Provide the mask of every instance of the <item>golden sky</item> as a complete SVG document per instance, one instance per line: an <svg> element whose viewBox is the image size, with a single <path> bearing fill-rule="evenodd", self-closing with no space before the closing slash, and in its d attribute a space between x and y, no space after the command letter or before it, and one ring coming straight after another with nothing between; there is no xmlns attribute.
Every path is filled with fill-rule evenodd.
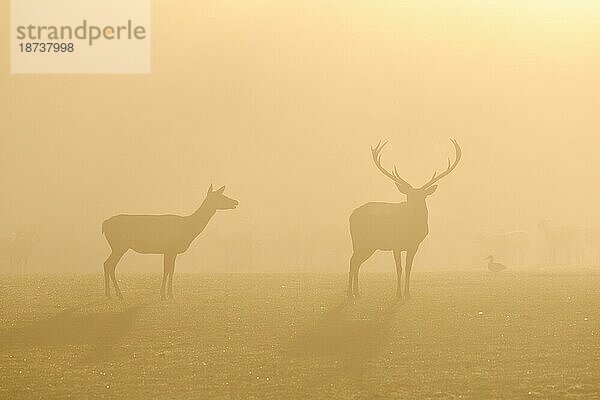
<svg viewBox="0 0 600 400"><path fill-rule="evenodd" d="M405 179L418 186L436 169L442 170L453 150L449 138L457 138L463 149L463 162L429 200L431 233L416 265L443 266L469 262L473 236L516 229L533 230L540 219L577 227L600 226L600 189L596 182L600 165L600 1L344 1L220 1L174 0L153 2L151 75L9 75L9 1L0 2L0 112L0 237L22 229L39 231L41 241L31 267L41 271L70 270L99 271L109 249L100 234L101 221L117 213L190 213L200 204L209 184L227 185L227 193L241 202L238 211L219 213L206 232L224 234L242 224L252 224L263 238L294 231L307 232L311 237L336 236L349 247L347 219L352 210L368 200L401 201L404 197L373 167L368 148L382 138L391 140L383 160L395 163ZM203 247L198 246L179 265L188 270L204 270L194 261ZM323 267L335 271L346 271L346 264ZM129 258L131 265L145 261Z"/></svg>

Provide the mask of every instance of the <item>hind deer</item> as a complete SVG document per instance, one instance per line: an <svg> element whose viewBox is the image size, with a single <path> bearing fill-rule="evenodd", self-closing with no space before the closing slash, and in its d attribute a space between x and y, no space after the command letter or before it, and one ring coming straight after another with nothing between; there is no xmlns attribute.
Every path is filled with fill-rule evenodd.
<svg viewBox="0 0 600 400"><path fill-rule="evenodd" d="M426 198L437 190L436 182L448 175L455 169L459 162L462 154L460 146L455 140L451 139L455 149L455 160L453 164L448 158L448 168L441 174L434 173L430 180L419 188L415 188L401 178L395 166L392 173L381 165L381 153L387 142L379 143L375 148L371 148L373 161L382 174L393 181L399 191L406 195L406 201L399 203L369 202L354 210L349 219L353 250L350 265L348 291L348 297L359 297L358 276L360 267L376 250L393 251L397 273L397 298L402 299L401 286L402 265L401 253L406 250L406 266L404 292L404 297L407 301L410 297L410 275L414 258L420 244L428 234L428 211L426 203Z"/></svg>
<svg viewBox="0 0 600 400"><path fill-rule="evenodd" d="M130 249L143 254L164 254L164 268L161 289L161 298L165 300L165 287L168 279L168 295L172 299L172 282L176 257L187 250L192 242L205 228L217 210L235 209L238 205L238 201L224 195L225 186L215 191L211 185L203 202L196 212L188 216L170 215L117 215L105 221L102 225L102 230L111 248L112 252L104 263L105 283L105 295L110 298L110 279L112 279L118 299L122 299L122 293L117 282L115 274L116 266L124 254Z"/></svg>

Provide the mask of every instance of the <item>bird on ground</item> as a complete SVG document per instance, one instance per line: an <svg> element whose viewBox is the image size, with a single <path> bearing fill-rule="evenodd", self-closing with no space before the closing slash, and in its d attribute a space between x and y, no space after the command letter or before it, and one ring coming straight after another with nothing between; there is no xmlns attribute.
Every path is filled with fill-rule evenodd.
<svg viewBox="0 0 600 400"><path fill-rule="evenodd" d="M504 265L500 263L496 262L493 261L493 257L494 256L490 255L485 259L489 260L488 263L488 269L493 272L499 272L506 269L507 267Z"/></svg>

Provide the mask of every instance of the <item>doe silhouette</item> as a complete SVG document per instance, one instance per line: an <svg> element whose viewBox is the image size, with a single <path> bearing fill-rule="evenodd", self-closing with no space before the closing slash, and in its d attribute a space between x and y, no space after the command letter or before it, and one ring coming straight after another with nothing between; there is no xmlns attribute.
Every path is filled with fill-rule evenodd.
<svg viewBox="0 0 600 400"><path fill-rule="evenodd" d="M176 257L187 250L192 242L205 228L217 210L234 209L239 205L238 201L224 195L225 186L215 191L211 185L201 206L192 214L187 216L171 215L117 215L103 222L102 230L111 248L112 252L104 263L105 283L105 295L110 298L110 279L112 279L117 296L122 300L122 293L117 282L115 275L116 266L124 254L130 249L143 254L164 254L164 269L161 287L161 298L165 300L165 287L168 278L168 295L172 299L172 282Z"/></svg>
<svg viewBox="0 0 600 400"><path fill-rule="evenodd" d="M381 153L387 142L379 143L375 148L371 148L372 156L375 165L385 176L393 181L399 191L407 196L406 202L397 203L370 202L363 205L353 211L349 219L353 250L350 262L348 297L359 296L358 275L360 267L376 250L393 251L397 273L397 298L402 299L401 282L402 268L401 253L406 250L406 266L404 290L404 297L407 301L410 297L410 275L414 258L420 244L428 234L428 211L426 203L426 197L434 193L437 188L435 183L452 172L459 162L462 154L460 146L455 140L451 139L455 149L456 157L453 163L448 158L448 168L441 174L434 173L430 180L421 187L416 188L400 177L395 166L392 173L381 165Z"/></svg>

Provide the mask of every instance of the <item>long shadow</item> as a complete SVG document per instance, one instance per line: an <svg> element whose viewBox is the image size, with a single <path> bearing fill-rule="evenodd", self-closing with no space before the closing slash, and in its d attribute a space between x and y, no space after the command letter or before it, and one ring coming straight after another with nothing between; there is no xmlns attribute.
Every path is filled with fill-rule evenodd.
<svg viewBox="0 0 600 400"><path fill-rule="evenodd" d="M93 362L100 361L104 355L108 355L119 341L123 337L129 332L140 311L152 303L127 307L124 303L120 311L108 311L81 313L81 310L108 303L105 301L98 301L67 309L47 319L34 322L25 326L8 330L0 334L0 349L16 349L28 347L51 348L74 346L84 348L90 351L84 354L82 361L87 362Z"/></svg>
<svg viewBox="0 0 600 400"><path fill-rule="evenodd" d="M334 359L338 362L342 372L357 376L363 375L365 364L378 353L389 337L392 320L397 310L401 307L402 303L397 301L392 301L369 318L350 318L348 314L354 302L345 300L325 313L315 324L314 327L300 336L295 346L299 355L306 356L322 356Z"/></svg>

